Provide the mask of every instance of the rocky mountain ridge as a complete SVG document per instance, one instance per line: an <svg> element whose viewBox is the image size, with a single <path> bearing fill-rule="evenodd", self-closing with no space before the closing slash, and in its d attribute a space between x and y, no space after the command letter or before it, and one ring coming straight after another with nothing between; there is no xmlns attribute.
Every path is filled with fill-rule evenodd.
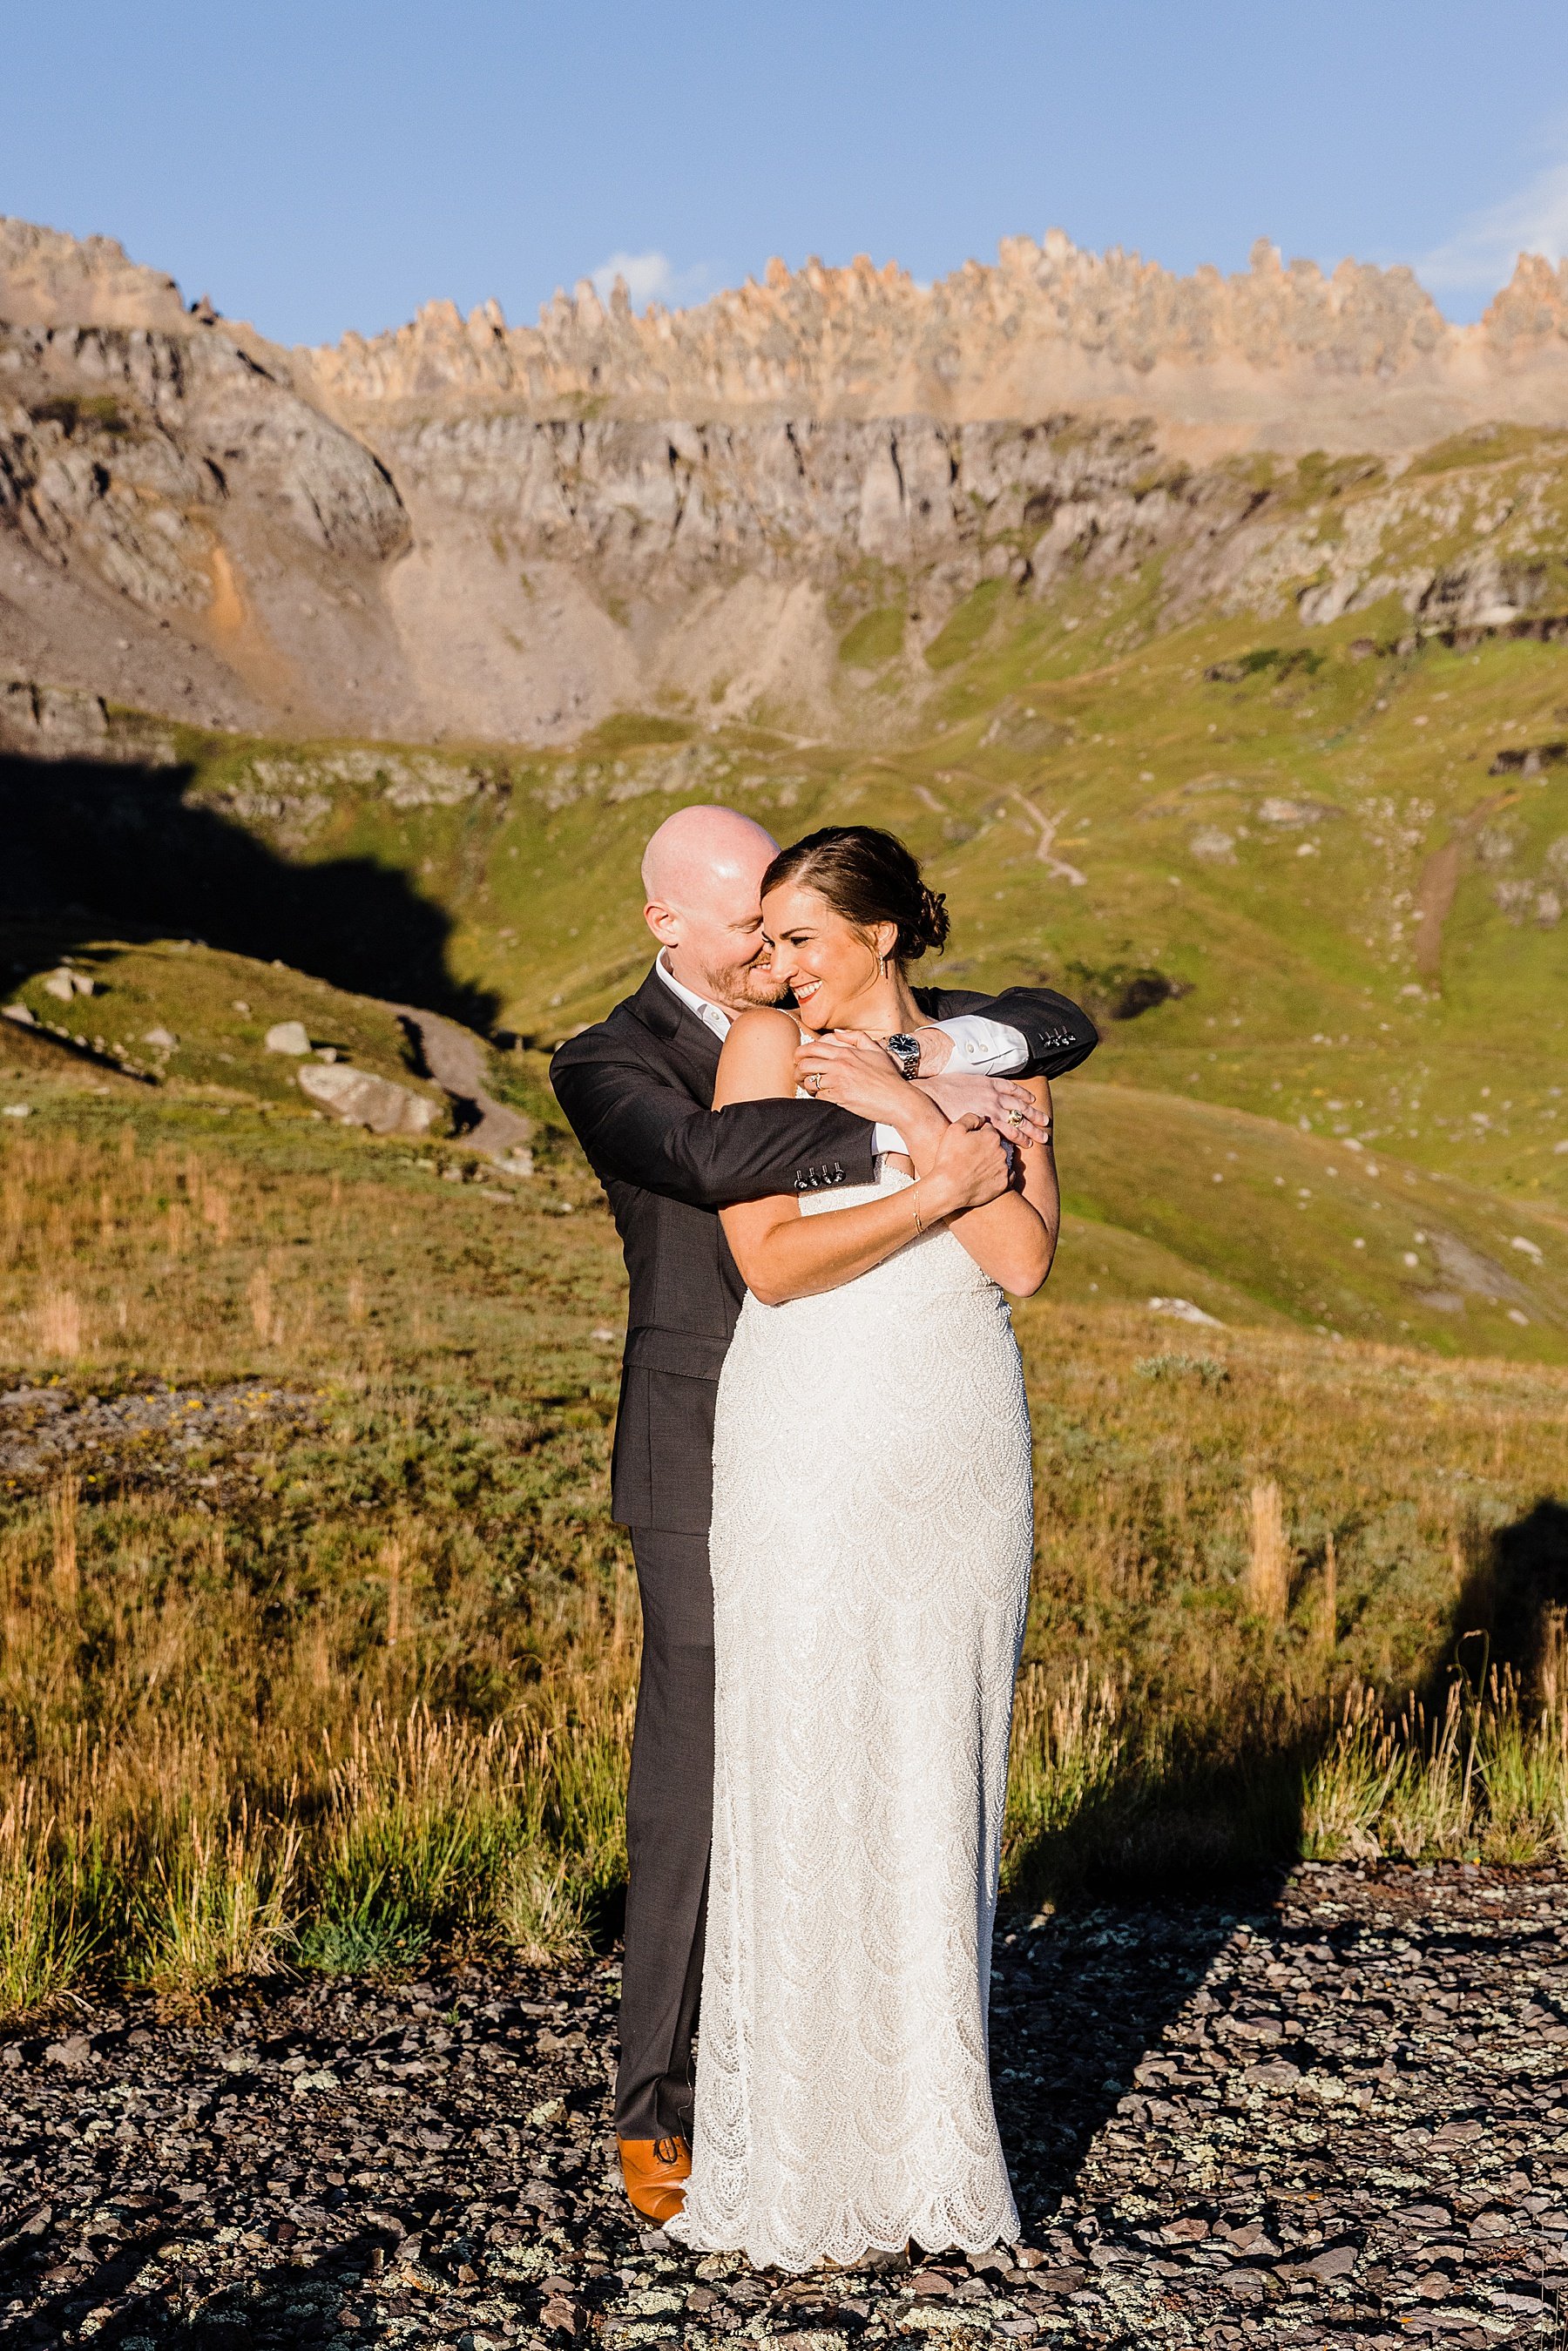
<svg viewBox="0 0 1568 2351"><path fill-rule="evenodd" d="M1259 239L1246 271L1227 276L1207 265L1185 278L1119 248L1095 256L1053 228L1043 238L1004 237L995 265L974 262L929 285L862 255L845 268L770 262L764 276L682 311L653 302L639 315L620 279L605 302L589 279L542 306L537 326L509 326L494 298L464 316L451 301L430 301L406 327L292 353L289 364L299 391L333 409L428 413L431 403L505 407L544 418L844 420L920 414L948 422L1022 420L1083 406L1151 416L1166 433L1231 445L1397 451L1479 421L1568 422L1568 268L1527 253L1477 326L1450 325L1408 268L1342 262L1331 275ZM79 241L29 223L0 219L0 315L17 325L112 325L178 333L216 319L205 297L187 312L172 277L135 264L107 236ZM225 327L258 353L268 350L250 329Z"/></svg>
<svg viewBox="0 0 1568 2351"><path fill-rule="evenodd" d="M409 326L369 340L355 335L297 356L323 398L346 413L501 402L535 415L841 420L917 413L953 422L1028 419L1067 407L1155 417L1166 435L1209 453L1224 445L1398 451L1490 416L1552 423L1568 417L1568 271L1526 255L1478 327L1450 326L1409 271L1343 262L1331 276L1259 240L1247 272L1227 277L1207 266L1183 279L1132 253L1083 253L1058 232L1002 240L996 265L970 264L930 287L862 256L845 269L771 262L765 276L685 311L634 311L619 280L606 305L587 279L542 308L537 328L509 327L493 300L463 318L451 302L428 304Z"/></svg>
<svg viewBox="0 0 1568 2351"><path fill-rule="evenodd" d="M7 704L19 723L46 684L202 723L292 733L551 743L572 739L617 709L659 706L716 723L763 716L818 733L895 731L917 719L935 688L927 654L963 601L993 581L1027 599L1107 600L1157 566L1148 625L1170 626L1206 603L1319 622L1395 598L1418 626L1504 625L1547 608L1557 590L1559 426L1568 430L1568 272L1527 256L1478 328L1450 328L1408 272L1343 264L1331 277L1260 246L1247 274L1177 278L1129 255L1082 255L1056 232L924 288L895 268L783 269L687 312L634 314L624 294L558 296L534 329L434 304L396 334L292 354L195 305L112 243L0 222L0 668L30 689ZM1437 462L1416 452L1458 426L1481 437ZM1531 455L1502 485L1497 462Z"/></svg>

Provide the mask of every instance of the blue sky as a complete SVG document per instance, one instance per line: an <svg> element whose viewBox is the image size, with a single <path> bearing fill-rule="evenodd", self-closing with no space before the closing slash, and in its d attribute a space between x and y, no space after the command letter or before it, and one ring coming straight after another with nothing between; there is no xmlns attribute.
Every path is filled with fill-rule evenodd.
<svg viewBox="0 0 1568 2351"><path fill-rule="evenodd" d="M0 209L83 234L99 229L279 340L311 341L400 324L427 298L498 298L513 320L528 320L553 289L628 255L635 289L685 300L762 269L769 256L897 259L924 279L994 253L998 236L1061 225L1081 246L1127 246L1184 272L1204 260L1238 269L1260 233L1291 255L1411 262L1452 317L1475 317L1521 247L1568 254L1568 6L1561 0L971 0L964 6L875 0L666 0L658 7L588 0L546 8L527 0L251 0L244 8L181 0L76 0L69 9L32 11L0 149Z"/></svg>

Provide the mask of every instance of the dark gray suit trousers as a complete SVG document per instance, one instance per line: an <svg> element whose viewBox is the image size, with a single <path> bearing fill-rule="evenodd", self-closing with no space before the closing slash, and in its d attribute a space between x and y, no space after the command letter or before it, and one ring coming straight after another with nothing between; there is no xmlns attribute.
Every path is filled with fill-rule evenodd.
<svg viewBox="0 0 1568 2351"><path fill-rule="evenodd" d="M707 1535L632 1528L632 1539L643 1619L643 1646L627 1799L629 1875L623 1953L620 2061L614 2094L617 2135L632 2138L691 2136L693 2112L693 2043L701 1984L711 1828L714 1752L714 1616Z"/></svg>

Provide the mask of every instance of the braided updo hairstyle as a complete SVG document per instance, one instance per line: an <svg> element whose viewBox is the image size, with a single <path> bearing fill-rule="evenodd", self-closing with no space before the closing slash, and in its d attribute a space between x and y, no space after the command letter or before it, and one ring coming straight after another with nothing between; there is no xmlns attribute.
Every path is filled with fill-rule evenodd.
<svg viewBox="0 0 1568 2351"><path fill-rule="evenodd" d="M945 896L927 888L914 855L894 834L873 827L855 825L822 828L779 852L762 876L761 896L787 882L817 893L841 917L862 930L888 921L898 926L893 959L902 965L945 947L950 928Z"/></svg>

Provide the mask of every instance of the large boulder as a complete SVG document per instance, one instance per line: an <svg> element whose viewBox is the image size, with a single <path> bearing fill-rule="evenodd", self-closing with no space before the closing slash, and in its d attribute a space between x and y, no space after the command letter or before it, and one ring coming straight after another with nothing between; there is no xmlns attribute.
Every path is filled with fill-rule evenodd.
<svg viewBox="0 0 1568 2351"><path fill-rule="evenodd" d="M378 1134L423 1135L440 1115L437 1103L393 1081L341 1063L308 1065L298 1071L298 1083L308 1097L345 1123L362 1126Z"/></svg>

